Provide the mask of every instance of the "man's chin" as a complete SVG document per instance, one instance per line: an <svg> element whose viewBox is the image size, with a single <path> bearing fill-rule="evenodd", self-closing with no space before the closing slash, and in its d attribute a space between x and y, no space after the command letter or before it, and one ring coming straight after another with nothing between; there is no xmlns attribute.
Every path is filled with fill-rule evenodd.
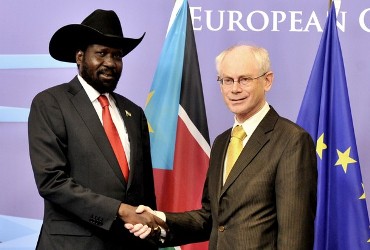
<svg viewBox="0 0 370 250"><path fill-rule="evenodd" d="M106 86L101 90L104 90L104 93L111 93L115 90L117 85L113 85L115 86Z"/></svg>
<svg viewBox="0 0 370 250"><path fill-rule="evenodd" d="M100 77L98 78L91 78L88 76L82 76L88 84L98 91L100 93L108 93L112 92L116 89L118 82L117 78L108 79L104 79Z"/></svg>
<svg viewBox="0 0 370 250"><path fill-rule="evenodd" d="M101 89L105 91L106 92L112 92L116 89L118 82L116 79L111 79L113 80L109 80L101 81Z"/></svg>

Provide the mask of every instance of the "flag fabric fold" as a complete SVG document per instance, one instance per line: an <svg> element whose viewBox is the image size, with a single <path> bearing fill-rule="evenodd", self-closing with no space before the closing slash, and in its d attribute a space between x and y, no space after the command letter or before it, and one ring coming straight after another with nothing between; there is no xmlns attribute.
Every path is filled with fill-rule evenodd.
<svg viewBox="0 0 370 250"><path fill-rule="evenodd" d="M209 160L210 148L209 137L199 65L194 34L187 0L177 0L174 7L164 43L145 108L150 133L151 147L158 210L173 212L180 212L201 208L201 197ZM207 249L207 242L182 246L181 249Z"/></svg>
<svg viewBox="0 0 370 250"><path fill-rule="evenodd" d="M369 220L356 142L348 93L345 71L336 22L334 2L331 7L325 27L297 119L297 123L307 130L316 142L316 149L318 160L318 180L317 211L315 225L315 244L314 249L318 250L325 249L329 250L370 249L370 242Z"/></svg>

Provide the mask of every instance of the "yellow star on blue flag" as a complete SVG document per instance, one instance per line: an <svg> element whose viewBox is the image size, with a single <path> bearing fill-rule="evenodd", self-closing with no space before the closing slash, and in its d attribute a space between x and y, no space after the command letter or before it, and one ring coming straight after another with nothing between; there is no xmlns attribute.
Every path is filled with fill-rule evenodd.
<svg viewBox="0 0 370 250"><path fill-rule="evenodd" d="M338 155L338 159L336 163L335 162L335 166L337 166L341 165L345 173L347 172L347 170L348 164L352 163L356 163L357 161L350 157L350 151L351 147L350 147L344 152L339 151L341 150L337 150Z"/></svg>

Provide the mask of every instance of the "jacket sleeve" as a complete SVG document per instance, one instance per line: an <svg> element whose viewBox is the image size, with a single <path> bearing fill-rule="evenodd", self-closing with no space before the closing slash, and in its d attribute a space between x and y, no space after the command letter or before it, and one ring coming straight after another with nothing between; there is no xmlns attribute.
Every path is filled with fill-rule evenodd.
<svg viewBox="0 0 370 250"><path fill-rule="evenodd" d="M317 168L316 165L316 157L315 148L312 140L308 133L300 131L293 133L291 137L287 139L287 143L280 159L278 166L275 186L278 229L278 236L277 241L278 245L278 249L312 249L314 238L314 223L316 211Z"/></svg>
<svg viewBox="0 0 370 250"><path fill-rule="evenodd" d="M169 227L169 234L165 242L164 246L174 246L187 244L192 243L205 241L209 240L212 227L212 219L210 207L210 202L208 188L208 177L205 182L202 199L202 207L201 209L189 211L181 213L166 213L166 222Z"/></svg>

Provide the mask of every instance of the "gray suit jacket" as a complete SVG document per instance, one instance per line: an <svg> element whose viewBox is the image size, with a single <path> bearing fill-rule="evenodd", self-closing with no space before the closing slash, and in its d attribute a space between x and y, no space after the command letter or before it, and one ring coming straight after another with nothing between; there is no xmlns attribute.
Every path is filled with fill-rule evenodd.
<svg viewBox="0 0 370 250"><path fill-rule="evenodd" d="M266 115L248 141L224 185L222 185L223 168L226 152L230 138L231 129L227 130L216 138L212 147L209 167L203 193L201 209L184 213L166 213L167 221L170 231L167 245L181 245L191 242L209 240L209 248L223 250L268 249L301 250L313 248L316 205L317 174L315 149L313 141L307 132L287 119L280 117L272 107Z"/></svg>
<svg viewBox="0 0 370 250"><path fill-rule="evenodd" d="M39 249L152 249L156 248L132 235L123 227L123 223L115 217L121 202L133 205L146 204L151 207L156 206L147 122L143 110L126 98L117 94L113 94L127 129L131 149L130 174L128 183L125 182L116 158L96 112L81 84L76 77L70 82L48 89L38 94L33 100L29 117L29 142L30 156L38 191L44 199L45 205L43 223L37 247Z"/></svg>

